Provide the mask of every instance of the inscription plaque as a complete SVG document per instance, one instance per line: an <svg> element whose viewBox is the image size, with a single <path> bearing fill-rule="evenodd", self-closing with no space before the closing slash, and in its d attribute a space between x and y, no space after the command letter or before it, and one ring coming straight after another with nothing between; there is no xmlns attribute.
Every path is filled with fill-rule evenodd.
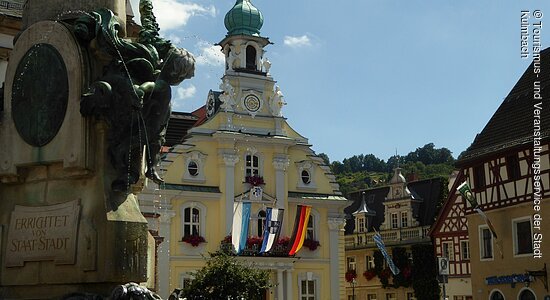
<svg viewBox="0 0 550 300"><path fill-rule="evenodd" d="M35 207L21 206L16 206L11 215L10 223L7 235L7 242L5 246L6 259L5 262L6 267L22 267L26 261L43 261L52 260L57 264L74 264L76 256L77 235L80 212L79 200L76 200L71 202L55 205Z"/></svg>

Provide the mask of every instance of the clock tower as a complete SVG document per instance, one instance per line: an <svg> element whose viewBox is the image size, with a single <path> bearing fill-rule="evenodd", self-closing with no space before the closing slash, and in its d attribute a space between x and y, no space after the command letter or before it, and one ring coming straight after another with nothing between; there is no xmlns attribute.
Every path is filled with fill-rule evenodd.
<svg viewBox="0 0 550 300"><path fill-rule="evenodd" d="M271 64L265 56L265 47L271 44L268 38L260 35L260 30L263 24L263 14L248 0L237 0L235 4L226 15L224 21L227 33L224 39L219 43L225 56L225 70L220 87L221 92L216 98L212 95L208 97L206 107L212 108L206 112L209 118L216 112L216 107L227 113L227 129L232 130L233 123L232 121L235 116L256 118L257 116L282 118L281 108L285 104L282 93L269 73ZM281 134L280 126L276 126L275 134Z"/></svg>

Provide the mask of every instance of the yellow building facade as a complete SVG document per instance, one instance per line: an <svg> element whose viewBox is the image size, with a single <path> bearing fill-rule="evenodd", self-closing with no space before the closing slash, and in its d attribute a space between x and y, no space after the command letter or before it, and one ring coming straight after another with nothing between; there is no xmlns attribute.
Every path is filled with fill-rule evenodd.
<svg viewBox="0 0 550 300"><path fill-rule="evenodd" d="M231 233L234 203L252 202L248 235L249 243L239 259L253 263L256 267L271 270L273 287L266 293L266 299L345 299L344 265L344 223L343 210L347 202L341 194L329 167L314 152L306 139L290 127L281 111L285 104L282 93L269 72L271 64L264 55L264 48L271 42L258 34L264 19L261 14L249 1L238 1L226 15L225 22L228 33L219 44L226 58L226 69L218 91L209 91L201 119L190 129L183 143L173 146L166 155L159 170L166 182L157 190L150 188L142 197L141 203L155 218L150 218L150 228L159 228L160 235L165 237L158 250L159 289L161 296L174 289L183 287L195 271L205 266L205 259L201 256L218 250ZM262 236L266 210L269 207L285 209L280 238L290 237L295 226L294 221L298 204L312 206L306 238L321 245L304 246L295 256L284 255L284 246L278 246L278 256L260 256L253 241ZM245 181L251 176L262 179L261 194L250 192L255 186ZM206 241L196 245L182 241L185 236L201 236ZM243 17L248 21L243 25Z"/></svg>

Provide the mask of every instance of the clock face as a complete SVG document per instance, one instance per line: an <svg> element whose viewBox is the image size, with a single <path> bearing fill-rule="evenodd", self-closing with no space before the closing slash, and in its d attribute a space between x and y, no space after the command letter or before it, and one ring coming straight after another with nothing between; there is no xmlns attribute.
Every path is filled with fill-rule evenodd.
<svg viewBox="0 0 550 300"><path fill-rule="evenodd" d="M215 110L215 102L214 97L209 97L207 103L206 110L207 108L207 116L209 117L213 115Z"/></svg>
<svg viewBox="0 0 550 300"><path fill-rule="evenodd" d="M40 147L49 143L57 134L65 117L68 100L68 79L67 70L63 59L57 49L49 44L42 43L33 45L18 63L12 87L12 115L15 126L19 134L25 142L33 146Z"/></svg>
<svg viewBox="0 0 550 300"><path fill-rule="evenodd" d="M261 105L261 103L258 97L254 95L247 95L244 100L244 105L247 110L251 112L256 112L260 109Z"/></svg>

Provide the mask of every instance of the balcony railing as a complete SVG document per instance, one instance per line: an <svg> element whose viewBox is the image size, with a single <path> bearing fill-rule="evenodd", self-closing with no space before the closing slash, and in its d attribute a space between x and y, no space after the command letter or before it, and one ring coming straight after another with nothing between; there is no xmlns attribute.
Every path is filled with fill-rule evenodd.
<svg viewBox="0 0 550 300"><path fill-rule="evenodd" d="M422 242L431 240L428 234L430 227L428 226L422 226L424 227L402 228L398 229L384 230L379 232L385 245L390 245L403 244L415 242ZM375 233L373 232L367 232L363 233L355 233L345 236L345 246L346 250L363 248L376 247L373 237Z"/></svg>
<svg viewBox="0 0 550 300"><path fill-rule="evenodd" d="M257 244L253 244L249 245L247 244L245 248L238 256L246 256L269 257L290 257L289 252L288 245L275 245L272 250L267 253L260 254L261 245ZM232 254L236 254L231 243L222 242L220 245L220 250Z"/></svg>

